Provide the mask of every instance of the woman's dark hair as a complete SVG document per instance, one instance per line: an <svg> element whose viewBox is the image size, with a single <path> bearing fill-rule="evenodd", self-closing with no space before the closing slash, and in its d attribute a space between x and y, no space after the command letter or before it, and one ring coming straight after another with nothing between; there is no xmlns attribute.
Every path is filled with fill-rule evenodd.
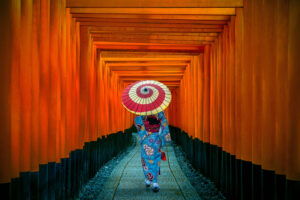
<svg viewBox="0 0 300 200"><path fill-rule="evenodd" d="M152 116L148 116L147 118L147 122L148 120L150 125L160 124L160 119L159 121L156 117Z"/></svg>

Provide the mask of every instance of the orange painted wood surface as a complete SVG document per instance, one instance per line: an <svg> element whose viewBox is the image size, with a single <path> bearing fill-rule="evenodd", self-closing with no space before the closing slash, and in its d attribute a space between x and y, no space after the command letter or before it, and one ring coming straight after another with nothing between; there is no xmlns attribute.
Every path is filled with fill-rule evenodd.
<svg viewBox="0 0 300 200"><path fill-rule="evenodd" d="M220 8L227 7L242 7L243 5L243 0L197 0L199 1L191 0L185 0L184 2L180 0L174 0L171 2L168 0L153 1L143 0L130 0L126 1L118 0L110 1L88 0L83 1L81 0L67 0L67 6L70 7L125 7L131 7L135 8L140 7L174 7L222 7Z"/></svg>
<svg viewBox="0 0 300 200"><path fill-rule="evenodd" d="M124 88L137 80L152 79L164 82L172 91L172 101L166 112L169 124L180 128L194 138L217 146L240 159L260 165L264 169L285 175L291 180L300 180L299 112L299 69L298 65L299 39L299 1L293 0L256 1L174 1L173 5L168 8L165 0L159 5L153 1L139 1L137 9L131 6L138 4L135 0L127 1L127 9L122 2L107 9L105 5L112 5L113 1L41 0L1 1L1 28L8 31L1 32L1 66L0 81L1 107L0 162L6 164L0 165L0 182L5 183L19 176L20 172L39 170L39 164L45 164L49 162L60 162L61 158L68 157L71 151L82 148L85 142L94 141L99 137L127 129L132 125L135 116L127 111L121 104L121 95Z"/></svg>

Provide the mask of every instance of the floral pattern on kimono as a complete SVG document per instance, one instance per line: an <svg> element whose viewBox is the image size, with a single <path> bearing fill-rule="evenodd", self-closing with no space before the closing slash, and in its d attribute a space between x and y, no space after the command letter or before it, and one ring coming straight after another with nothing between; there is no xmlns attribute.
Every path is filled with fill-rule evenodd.
<svg viewBox="0 0 300 200"><path fill-rule="evenodd" d="M149 181L157 182L157 177L160 173L160 169L159 165L161 160L161 150L165 145L165 143L171 140L167 120L163 111L157 114L158 119L160 120L160 124L159 131L155 132L148 132L145 127L144 120L145 116L137 116L135 119L135 123L138 133L139 142L141 146L141 159L143 171L146 179L151 180Z"/></svg>

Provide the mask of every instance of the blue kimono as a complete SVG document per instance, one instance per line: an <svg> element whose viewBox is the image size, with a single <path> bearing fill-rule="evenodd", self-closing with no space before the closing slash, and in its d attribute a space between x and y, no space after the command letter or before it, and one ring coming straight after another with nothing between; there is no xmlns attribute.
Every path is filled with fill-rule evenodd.
<svg viewBox="0 0 300 200"><path fill-rule="evenodd" d="M141 147L141 160L144 174L147 179L156 183L157 181L157 177L160 173L160 167L159 167L161 159L161 149L165 144L167 142L171 140L167 120L163 111L155 115L149 116L139 116L135 118L135 124L137 128L138 132L138 136ZM150 117L154 118L156 125L148 121Z"/></svg>

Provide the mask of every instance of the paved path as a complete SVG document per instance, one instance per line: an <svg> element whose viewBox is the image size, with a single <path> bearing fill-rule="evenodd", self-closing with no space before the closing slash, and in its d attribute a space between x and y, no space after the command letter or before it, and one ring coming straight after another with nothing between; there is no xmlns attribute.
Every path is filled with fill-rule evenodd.
<svg viewBox="0 0 300 200"><path fill-rule="evenodd" d="M152 187L148 188L145 187L143 171L142 170L140 156L140 147L137 141L135 148L117 165L113 171L111 176L107 182L103 190L99 195L97 199L100 200L105 199L109 200L116 199L129 199L144 200L151 199L181 200L179 199L185 200L200 199L197 193L181 170L179 165L175 156L173 147L170 145L165 146L162 151L166 151L167 161L161 161L161 174L158 178L158 182L160 186L160 190L157 194L152 191Z"/></svg>

